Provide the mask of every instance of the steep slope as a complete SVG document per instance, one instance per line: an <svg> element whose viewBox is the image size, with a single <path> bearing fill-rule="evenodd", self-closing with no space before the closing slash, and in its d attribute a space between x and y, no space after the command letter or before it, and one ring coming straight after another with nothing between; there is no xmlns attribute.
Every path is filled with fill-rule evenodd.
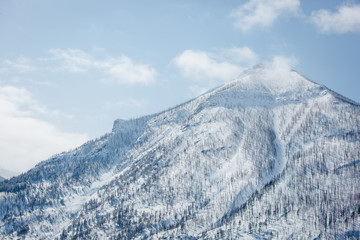
<svg viewBox="0 0 360 240"><path fill-rule="evenodd" d="M116 120L112 132L73 151L58 155L38 165L27 173L0 183L0 233L9 239L16 237L55 239L157 239L161 238L202 239L249 239L253 238L296 239L356 239L360 234L360 144L360 106L322 86L308 80L297 73L270 64L257 66L245 72L235 80L184 104L158 114L128 121Z"/></svg>

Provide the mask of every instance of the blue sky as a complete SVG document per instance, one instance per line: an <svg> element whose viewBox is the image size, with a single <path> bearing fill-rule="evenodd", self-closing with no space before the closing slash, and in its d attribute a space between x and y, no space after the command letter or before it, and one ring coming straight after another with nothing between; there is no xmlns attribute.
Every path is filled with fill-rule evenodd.
<svg viewBox="0 0 360 240"><path fill-rule="evenodd" d="M135 1L63 0L1 0L0 5L0 149L0 167L15 171L25 171L38 162L56 153L71 149L90 139L100 136L111 130L112 122L118 118L128 119L160 111L181 103L236 77L241 71L259 62L269 62L280 59L305 76L332 89L360 103L360 5L360 1L320 0L287 0L201 1L189 0L177 1L161 0L147 1L139 0Z"/></svg>

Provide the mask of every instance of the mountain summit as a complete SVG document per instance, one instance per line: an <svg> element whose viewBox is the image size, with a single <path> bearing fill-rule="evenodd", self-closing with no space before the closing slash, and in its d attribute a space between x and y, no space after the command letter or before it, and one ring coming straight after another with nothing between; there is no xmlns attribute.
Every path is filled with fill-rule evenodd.
<svg viewBox="0 0 360 240"><path fill-rule="evenodd" d="M167 111L131 120L115 120L112 132L71 151L57 155L46 161L42 162L26 173L0 183L0 233L4 239L22 238L29 239L359 239L360 232L360 105L326 88L305 78L296 72L271 64L257 66L242 73L237 79Z"/></svg>

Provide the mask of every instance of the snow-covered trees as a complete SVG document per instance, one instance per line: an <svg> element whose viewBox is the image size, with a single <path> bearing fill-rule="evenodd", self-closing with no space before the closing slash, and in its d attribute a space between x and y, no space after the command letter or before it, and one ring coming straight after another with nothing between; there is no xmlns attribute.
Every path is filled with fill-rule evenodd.
<svg viewBox="0 0 360 240"><path fill-rule="evenodd" d="M360 106L319 85L305 79L295 72L288 72L289 81L276 82L276 75L266 76L270 70L258 67L246 73L236 80L186 103L160 113L128 121L120 120L115 121L113 131L70 152L57 155L21 176L0 183L0 233L7 239L18 237L55 239L166 239L170 238L191 239L248 239L255 238L344 239L358 236L360 229L360 170Z"/></svg>

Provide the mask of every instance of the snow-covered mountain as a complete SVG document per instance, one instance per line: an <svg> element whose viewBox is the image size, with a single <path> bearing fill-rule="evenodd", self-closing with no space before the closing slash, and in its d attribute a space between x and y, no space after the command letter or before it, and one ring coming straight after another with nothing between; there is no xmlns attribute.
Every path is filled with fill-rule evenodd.
<svg viewBox="0 0 360 240"><path fill-rule="evenodd" d="M7 178L8 178L18 175L19 173L14 172L0 167L0 176L6 179Z"/></svg>
<svg viewBox="0 0 360 240"><path fill-rule="evenodd" d="M360 239L360 105L320 85L308 80L296 72L280 68L271 64L257 66L246 71L234 80L197 98L164 112L127 121L116 119L112 132L87 143L75 150L57 155L41 163L26 173L0 183L0 234L5 239L21 238L28 239Z"/></svg>

